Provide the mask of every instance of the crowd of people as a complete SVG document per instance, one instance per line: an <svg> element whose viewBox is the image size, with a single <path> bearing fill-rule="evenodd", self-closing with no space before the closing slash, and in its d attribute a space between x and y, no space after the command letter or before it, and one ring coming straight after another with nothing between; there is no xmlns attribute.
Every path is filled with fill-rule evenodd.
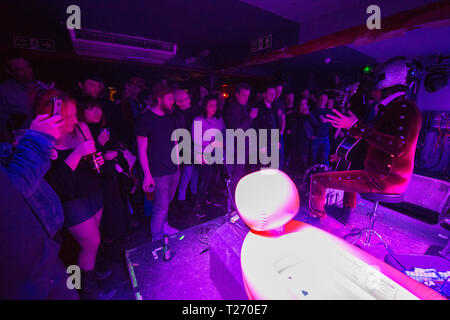
<svg viewBox="0 0 450 320"><path fill-rule="evenodd" d="M0 84L0 149L3 216L0 223L1 260L0 269L0 298L53 298L110 299L114 294L114 290L100 290L96 280L110 276L111 270L98 270L96 261L100 244L125 239L140 213L151 216L149 230L154 241L180 232L168 223L169 206L175 197L179 206L187 211L191 210L201 219L207 214L206 206L223 206L227 195L217 191L217 186L222 184L225 176L230 177L232 194L240 178L264 165L232 162L222 165L209 162L215 150L207 147L210 142L194 136L191 152L196 161L189 164L173 162L172 151L178 147L172 135L176 129L183 128L193 133L195 122L201 123L203 131L214 129L221 133L228 129L279 129L279 169L300 174L314 164L329 164L330 149L335 147L342 131L334 128L324 119L334 106L334 101L324 91L316 96L306 89L300 92L288 91L283 83L269 84L259 92L246 83L237 84L233 93L227 100L216 89L203 86L188 91L181 83L171 87L165 79L150 86L143 78L135 76L126 81L120 100L106 99L104 79L94 74L87 74L75 84L73 92L66 92L35 80L29 60L16 56L7 60L6 71L10 78ZM58 257L59 244L58 235L61 229L67 230L81 247L77 263L82 272L82 285L77 295L66 287L66 272ZM224 148L213 136L211 141L217 141L215 147Z"/></svg>

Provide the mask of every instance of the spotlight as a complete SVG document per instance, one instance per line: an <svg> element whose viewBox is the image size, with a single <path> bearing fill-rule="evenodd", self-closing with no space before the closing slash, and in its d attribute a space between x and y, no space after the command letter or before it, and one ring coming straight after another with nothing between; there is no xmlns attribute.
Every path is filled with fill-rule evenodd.
<svg viewBox="0 0 450 320"><path fill-rule="evenodd" d="M327 64L329 64L331 62L331 58L329 57L328 57L323 61Z"/></svg>
<svg viewBox="0 0 450 320"><path fill-rule="evenodd" d="M448 82L448 77L446 72L444 71L440 71L442 72L438 72L430 73L425 76L424 85L426 91L431 92L435 92L446 86Z"/></svg>

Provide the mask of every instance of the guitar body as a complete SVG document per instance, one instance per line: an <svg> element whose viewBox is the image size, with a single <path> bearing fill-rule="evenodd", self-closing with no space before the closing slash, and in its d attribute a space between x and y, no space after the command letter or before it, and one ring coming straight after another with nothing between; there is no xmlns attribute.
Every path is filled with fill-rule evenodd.
<svg viewBox="0 0 450 320"><path fill-rule="evenodd" d="M335 171L344 171L349 170L354 156L359 153L360 147L360 142L362 138L357 139L352 137L346 137L339 145L337 148L336 153L340 158L336 165Z"/></svg>
<svg viewBox="0 0 450 320"><path fill-rule="evenodd" d="M351 163L351 162L346 160L342 158L340 158L337 163L336 166L335 171L346 171L350 169Z"/></svg>

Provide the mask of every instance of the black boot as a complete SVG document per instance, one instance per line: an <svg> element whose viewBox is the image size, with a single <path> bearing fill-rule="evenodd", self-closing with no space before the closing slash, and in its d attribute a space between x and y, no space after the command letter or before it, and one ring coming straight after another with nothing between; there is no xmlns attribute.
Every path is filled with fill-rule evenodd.
<svg viewBox="0 0 450 320"><path fill-rule="evenodd" d="M81 289L77 290L81 300L108 300L112 298L116 294L117 290L113 289L106 291L100 290L96 279L96 275L94 270L88 271L82 271L81 276Z"/></svg>
<svg viewBox="0 0 450 320"><path fill-rule="evenodd" d="M81 289L77 290L81 300L98 300L98 286L96 278L95 271L91 270L92 271L86 271L82 270L81 275Z"/></svg>

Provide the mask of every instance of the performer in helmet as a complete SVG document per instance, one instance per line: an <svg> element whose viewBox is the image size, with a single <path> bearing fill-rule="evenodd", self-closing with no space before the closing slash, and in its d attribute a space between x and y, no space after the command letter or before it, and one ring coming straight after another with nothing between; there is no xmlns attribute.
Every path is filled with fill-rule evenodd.
<svg viewBox="0 0 450 320"><path fill-rule="evenodd" d="M414 101L407 98L406 94L412 81L410 65L404 57L396 57L379 66L375 72L374 87L371 95L378 102L376 120L372 127L359 120L351 111L346 115L336 110L333 110L336 115L328 115L327 119L334 127L348 130L352 137L365 139L370 145L364 163L364 170L357 170L330 172L315 174L311 176L309 203L309 212L311 216L321 218L325 217L325 192L327 188L339 189L350 192L361 193L370 193L399 194L405 192L413 172L415 151L422 120L420 111Z"/></svg>

